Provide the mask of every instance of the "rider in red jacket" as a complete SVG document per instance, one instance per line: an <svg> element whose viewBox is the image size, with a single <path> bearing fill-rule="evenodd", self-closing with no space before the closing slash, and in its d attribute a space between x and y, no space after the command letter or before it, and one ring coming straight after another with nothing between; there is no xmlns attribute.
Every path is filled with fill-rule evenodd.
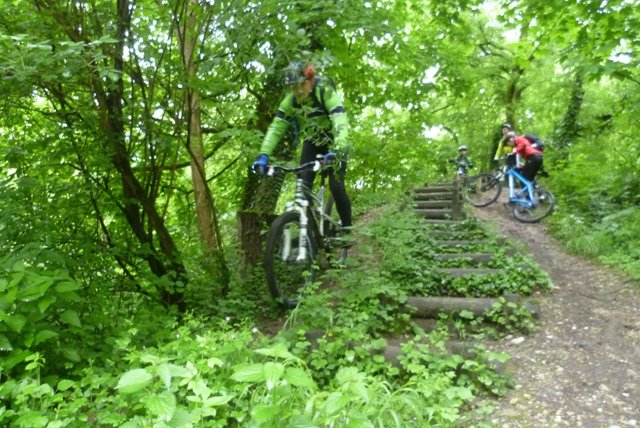
<svg viewBox="0 0 640 428"><path fill-rule="evenodd" d="M536 174L543 165L543 155L541 151L533 147L528 139L523 136L518 136L513 132L509 132L507 135L507 142L513 149L511 155L519 155L526 160L521 172L522 176L530 181L534 180Z"/></svg>

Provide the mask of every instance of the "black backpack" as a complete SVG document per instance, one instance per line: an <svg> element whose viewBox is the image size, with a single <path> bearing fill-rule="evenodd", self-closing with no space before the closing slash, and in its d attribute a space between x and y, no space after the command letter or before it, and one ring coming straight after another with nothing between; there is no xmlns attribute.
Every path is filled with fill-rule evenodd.
<svg viewBox="0 0 640 428"><path fill-rule="evenodd" d="M537 149L541 151L544 151L544 142L534 135L527 134L523 136L530 142L532 147Z"/></svg>

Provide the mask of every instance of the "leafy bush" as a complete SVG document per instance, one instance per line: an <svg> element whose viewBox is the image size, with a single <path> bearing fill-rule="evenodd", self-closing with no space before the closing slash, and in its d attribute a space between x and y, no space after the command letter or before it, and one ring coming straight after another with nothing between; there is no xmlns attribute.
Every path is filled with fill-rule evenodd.
<svg viewBox="0 0 640 428"><path fill-rule="evenodd" d="M64 259L57 254L40 248L34 244L23 247L0 259L0 365L4 376L24 370L30 371L41 368L45 361L58 362L54 365L47 365L54 371L62 366L64 362L76 362L81 359L78 350L70 341L79 335L83 326L79 314L80 286L64 269Z"/></svg>

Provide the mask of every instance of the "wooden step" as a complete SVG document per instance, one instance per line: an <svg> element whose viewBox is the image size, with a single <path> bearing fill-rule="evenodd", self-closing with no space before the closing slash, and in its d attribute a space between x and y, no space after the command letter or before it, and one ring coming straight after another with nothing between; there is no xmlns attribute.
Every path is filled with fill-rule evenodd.
<svg viewBox="0 0 640 428"><path fill-rule="evenodd" d="M403 311L410 313L413 318L436 318L441 314L450 314L465 310L470 312L477 316L481 315L501 299L486 297L477 298L457 297L431 297L411 296L407 298L406 306ZM539 311L538 306L519 296L515 295L504 295L505 301L521 304L537 318ZM507 305L503 308L507 311L513 309Z"/></svg>
<svg viewBox="0 0 640 428"><path fill-rule="evenodd" d="M472 263L477 264L484 263L488 263L493 259L493 254L487 253L453 253L449 254L438 254L435 256L436 260L443 261L458 260L465 259Z"/></svg>
<svg viewBox="0 0 640 428"><path fill-rule="evenodd" d="M458 247L475 246L479 246L490 245L491 243L490 241L482 240L442 240L440 241L436 241L436 244L443 247Z"/></svg>
<svg viewBox="0 0 640 428"><path fill-rule="evenodd" d="M414 209L414 213L415 213L419 216L430 219L448 219L453 217L454 213L453 209Z"/></svg>
<svg viewBox="0 0 640 428"><path fill-rule="evenodd" d="M414 203L414 207L417 209L442 208L451 208L453 204L453 201L449 199L442 199L440 200L430 200L418 201Z"/></svg>
<svg viewBox="0 0 640 428"><path fill-rule="evenodd" d="M453 226L461 224L461 220L452 220L432 219L426 219L423 221L427 224L438 225L442 225Z"/></svg>
<svg viewBox="0 0 640 428"><path fill-rule="evenodd" d="M456 239L461 240L459 239L464 238L467 232L463 231L436 230L430 230L428 233L429 236L436 238L452 239Z"/></svg>
<svg viewBox="0 0 640 428"><path fill-rule="evenodd" d="M436 200L444 199L453 200L453 192L435 192L433 193L418 193L414 194L413 198L415 201Z"/></svg>
<svg viewBox="0 0 640 428"><path fill-rule="evenodd" d="M455 277L463 277L475 275L493 275L502 273L504 271L500 269L480 268L442 268L437 270L444 274Z"/></svg>
<svg viewBox="0 0 640 428"><path fill-rule="evenodd" d="M436 186L430 186L420 187L414 188L414 193L429 193L448 192L452 192L453 190L453 186L451 185L438 185Z"/></svg>

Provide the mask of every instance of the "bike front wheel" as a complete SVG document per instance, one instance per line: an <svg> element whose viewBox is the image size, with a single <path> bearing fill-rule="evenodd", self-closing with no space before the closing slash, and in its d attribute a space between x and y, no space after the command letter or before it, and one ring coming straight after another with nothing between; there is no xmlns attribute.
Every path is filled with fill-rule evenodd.
<svg viewBox="0 0 640 428"><path fill-rule="evenodd" d="M316 273L315 260L317 249L317 245L312 232L308 231L305 237L306 246L300 247L301 238L300 215L296 212L285 212L272 222L267 239L264 260L264 271L271 295L279 304L287 308L293 308L297 306L300 297L304 295L305 290L315 279Z"/></svg>
<svg viewBox="0 0 640 428"><path fill-rule="evenodd" d="M519 204L513 206L512 211L515 218L520 221L526 223L533 223L538 222L548 216L553 212L555 205L555 199L553 193L550 192L542 188L538 188L535 190L536 198L536 207L529 207Z"/></svg>
<svg viewBox="0 0 640 428"><path fill-rule="evenodd" d="M502 188L501 182L494 175L487 173L484 173L466 178L463 183L463 196L465 201L476 207L485 207L496 201L500 195Z"/></svg>

